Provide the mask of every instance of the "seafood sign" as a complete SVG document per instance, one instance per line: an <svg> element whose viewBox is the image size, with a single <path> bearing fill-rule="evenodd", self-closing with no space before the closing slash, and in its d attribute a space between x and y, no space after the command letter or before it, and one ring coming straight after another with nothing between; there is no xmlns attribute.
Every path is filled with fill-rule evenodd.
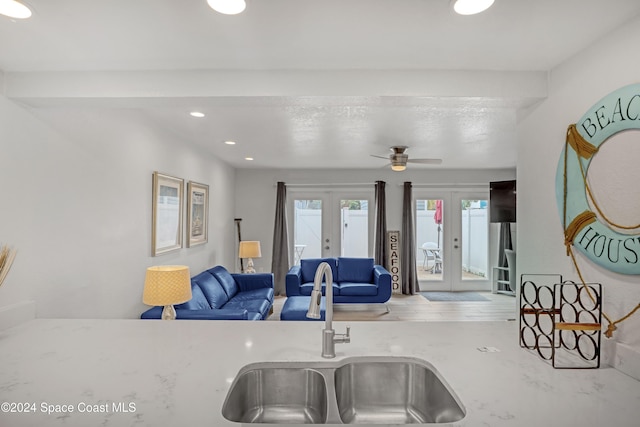
<svg viewBox="0 0 640 427"><path fill-rule="evenodd" d="M391 275L392 293L401 293L400 258L400 231L387 231L387 264Z"/></svg>

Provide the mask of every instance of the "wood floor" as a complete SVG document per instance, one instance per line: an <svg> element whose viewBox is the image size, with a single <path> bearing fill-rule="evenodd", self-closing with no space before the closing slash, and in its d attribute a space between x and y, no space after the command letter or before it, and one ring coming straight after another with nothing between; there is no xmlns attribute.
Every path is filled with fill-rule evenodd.
<svg viewBox="0 0 640 427"><path fill-rule="evenodd" d="M334 310L334 320L339 321L503 321L516 320L516 297L488 292L477 292L490 300L486 301L435 302L429 301L421 295L394 295L386 305L374 304L367 305L349 304L337 305ZM282 307L287 297L276 296L274 303L274 312L267 320L279 320Z"/></svg>

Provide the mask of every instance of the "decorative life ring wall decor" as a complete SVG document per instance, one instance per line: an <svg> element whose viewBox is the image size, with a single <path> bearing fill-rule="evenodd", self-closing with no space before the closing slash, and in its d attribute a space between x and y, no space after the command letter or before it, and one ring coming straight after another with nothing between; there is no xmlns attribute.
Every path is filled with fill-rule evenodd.
<svg viewBox="0 0 640 427"><path fill-rule="evenodd" d="M567 132L566 143L559 160L556 177L556 199L565 234L565 242L568 256L572 245L593 262L611 271L629 275L640 275L640 224L616 224L608 219L600 209L590 190L587 178L587 172L591 161L601 145L609 138L619 132L634 129L640 129L640 84L633 84L619 89L604 97L586 112L577 123L569 126ZM629 234L620 232L615 229L629 230ZM598 213L592 211L589 201Z"/></svg>

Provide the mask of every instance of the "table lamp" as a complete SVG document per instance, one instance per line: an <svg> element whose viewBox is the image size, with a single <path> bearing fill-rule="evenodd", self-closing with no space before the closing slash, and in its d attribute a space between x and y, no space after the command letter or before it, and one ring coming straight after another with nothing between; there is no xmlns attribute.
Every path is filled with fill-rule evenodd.
<svg viewBox="0 0 640 427"><path fill-rule="evenodd" d="M143 302L148 305L155 306L164 306L162 313L162 320L175 320L176 314L173 304L180 304L190 300L192 297L189 267L185 266L170 266L155 266L147 268L143 294Z"/></svg>
<svg viewBox="0 0 640 427"><path fill-rule="evenodd" d="M260 241L241 241L239 247L239 257L244 259L248 259L247 267L245 270L246 273L255 273L255 271L252 258L260 258L261 256Z"/></svg>

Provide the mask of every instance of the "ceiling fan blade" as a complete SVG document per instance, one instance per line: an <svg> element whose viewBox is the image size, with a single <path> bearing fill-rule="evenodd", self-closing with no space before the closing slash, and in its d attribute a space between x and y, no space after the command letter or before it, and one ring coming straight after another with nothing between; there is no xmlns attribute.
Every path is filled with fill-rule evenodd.
<svg viewBox="0 0 640 427"><path fill-rule="evenodd" d="M371 157L380 158L387 160L389 160L389 156L382 156L374 155L370 155Z"/></svg>
<svg viewBox="0 0 640 427"><path fill-rule="evenodd" d="M440 164L442 163L442 159L413 159L409 158L407 161L411 163L426 164Z"/></svg>

